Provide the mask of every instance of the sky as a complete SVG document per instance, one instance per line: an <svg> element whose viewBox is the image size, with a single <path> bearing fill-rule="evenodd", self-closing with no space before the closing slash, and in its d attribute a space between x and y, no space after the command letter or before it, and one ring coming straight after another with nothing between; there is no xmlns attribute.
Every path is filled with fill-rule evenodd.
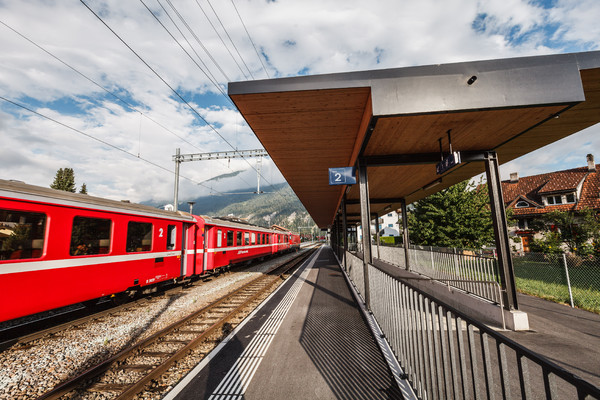
<svg viewBox="0 0 600 400"><path fill-rule="evenodd" d="M172 157L178 147L182 154L258 149L261 145L226 94L228 82L293 76L599 50L600 40L600 0L414 0L105 0L0 0L0 179L14 179L41 186L50 186L58 168L73 167L78 188L85 182L89 194L119 200L173 202L174 168ZM181 163L179 201L246 188L256 189L259 169L261 186L285 181L269 157ZM586 154L593 153L600 162L600 124L500 166L503 180L513 171L525 176L586 165Z"/></svg>

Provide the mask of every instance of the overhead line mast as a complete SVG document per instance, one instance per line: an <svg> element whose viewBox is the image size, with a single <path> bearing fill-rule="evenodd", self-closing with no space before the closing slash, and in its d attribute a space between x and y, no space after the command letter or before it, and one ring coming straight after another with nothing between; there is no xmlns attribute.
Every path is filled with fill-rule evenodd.
<svg viewBox="0 0 600 400"><path fill-rule="evenodd" d="M194 153L195 154L180 154L180 149L176 148L176 153L172 158L175 163L175 173L174 196L174 211L178 210L179 173L180 164L183 162L202 161L222 159L244 158L251 157L268 157L269 155L264 149L244 150L240 150L220 152ZM260 194L260 165L259 163L258 172L258 180L257 193Z"/></svg>

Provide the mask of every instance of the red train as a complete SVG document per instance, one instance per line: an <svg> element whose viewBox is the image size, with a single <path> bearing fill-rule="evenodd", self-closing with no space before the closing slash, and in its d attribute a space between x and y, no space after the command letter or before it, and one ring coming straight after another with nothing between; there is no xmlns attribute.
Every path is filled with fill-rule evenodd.
<svg viewBox="0 0 600 400"><path fill-rule="evenodd" d="M192 215L182 212L163 211L152 207L110 200L29 185L18 182L0 180L0 322L75 303L90 301L104 296L129 294L154 288L158 285L205 275L238 263L300 248L300 236L292 232L265 228L231 220Z"/></svg>

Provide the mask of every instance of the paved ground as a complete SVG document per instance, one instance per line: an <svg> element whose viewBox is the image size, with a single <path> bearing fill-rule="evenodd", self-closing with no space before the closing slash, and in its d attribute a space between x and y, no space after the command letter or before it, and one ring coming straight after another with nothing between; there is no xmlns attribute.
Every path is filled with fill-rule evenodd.
<svg viewBox="0 0 600 400"><path fill-rule="evenodd" d="M503 332L503 334L586 380L600 387L600 315L593 313L548 301L535 297L519 294L519 309L528 313L530 326L530 331L524 332Z"/></svg>
<svg viewBox="0 0 600 400"><path fill-rule="evenodd" d="M185 388L177 387L166 399L175 398L179 400L218 399L272 400L293 399L350 400L401 399L402 395L389 371L388 367L348 287L331 249L327 247L321 249L314 259L306 268L299 271L260 309L223 349L218 355L207 363L205 367L189 376L190 382ZM288 314L282 305L292 304ZM286 297L295 291L297 295ZM275 320L282 321L278 326Z"/></svg>

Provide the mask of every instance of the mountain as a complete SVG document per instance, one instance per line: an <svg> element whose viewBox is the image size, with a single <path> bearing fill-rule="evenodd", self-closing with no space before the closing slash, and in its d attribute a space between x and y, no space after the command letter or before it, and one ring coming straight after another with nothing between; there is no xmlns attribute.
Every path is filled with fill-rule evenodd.
<svg viewBox="0 0 600 400"><path fill-rule="evenodd" d="M262 187L263 193L257 194L246 189L222 195L206 196L190 200L196 202L193 206L193 213L197 215L220 216L233 216L244 219L253 224L261 226L268 227L274 224L284 227L296 232L307 233L311 231L318 233L318 228L288 184L284 183L277 185ZM189 211L188 202L179 204L178 209L185 211ZM148 205L158 206L156 203Z"/></svg>

